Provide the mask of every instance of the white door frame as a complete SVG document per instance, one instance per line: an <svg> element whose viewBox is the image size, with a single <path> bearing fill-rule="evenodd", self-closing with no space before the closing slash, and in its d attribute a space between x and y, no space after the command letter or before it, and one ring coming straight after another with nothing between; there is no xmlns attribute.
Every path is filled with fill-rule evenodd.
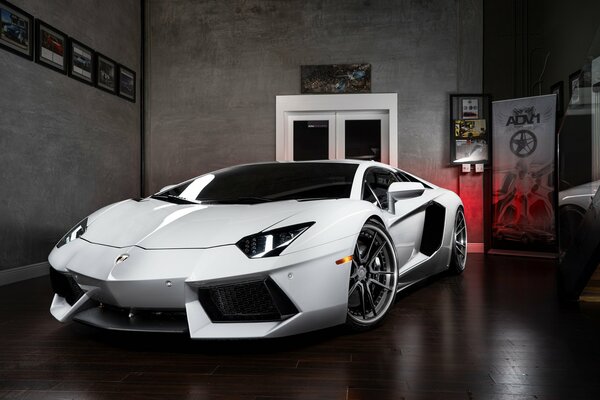
<svg viewBox="0 0 600 400"><path fill-rule="evenodd" d="M292 159L287 150L292 148L290 142L293 138L286 127L286 113L311 112L321 112L370 111L387 112L389 125L389 164L394 167L398 167L398 140L397 93L379 93L375 94L342 94L320 95L294 95L276 96L276 161L283 161Z"/></svg>

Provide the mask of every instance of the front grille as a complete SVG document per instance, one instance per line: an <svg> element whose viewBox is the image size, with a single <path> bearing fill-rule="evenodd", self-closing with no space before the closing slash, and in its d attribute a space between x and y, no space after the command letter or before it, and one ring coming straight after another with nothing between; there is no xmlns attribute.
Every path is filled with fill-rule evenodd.
<svg viewBox="0 0 600 400"><path fill-rule="evenodd" d="M54 268L50 267L50 278L53 291L60 296L66 299L67 303L70 305L74 304L83 296L84 292L76 282L70 274L58 272Z"/></svg>
<svg viewBox="0 0 600 400"><path fill-rule="evenodd" d="M81 323L110 330L126 331L162 332L181 333L188 331L187 320L185 310L132 310L103 304L103 305L87 309L74 315L74 320Z"/></svg>
<svg viewBox="0 0 600 400"><path fill-rule="evenodd" d="M200 288L198 292L200 302L212 321L217 322L240 321L275 321L287 319L299 311L272 279L268 278L264 280L250 281Z"/></svg>

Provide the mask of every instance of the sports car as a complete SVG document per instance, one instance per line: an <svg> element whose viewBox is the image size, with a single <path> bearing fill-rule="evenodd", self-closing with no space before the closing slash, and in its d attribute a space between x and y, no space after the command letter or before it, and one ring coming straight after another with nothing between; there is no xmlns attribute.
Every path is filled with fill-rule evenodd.
<svg viewBox="0 0 600 400"><path fill-rule="evenodd" d="M401 170L374 161L311 161L307 162L274 162L242 165L215 171L164 189L147 198L125 200L100 209L80 222L63 237L49 255L51 281L55 294L49 311L59 321L74 321L111 330L188 333L191 338L253 338L286 336L343 324L360 331L379 324L388 313L398 292L428 277L446 270L459 274L465 269L467 236L462 202L457 195Z"/></svg>

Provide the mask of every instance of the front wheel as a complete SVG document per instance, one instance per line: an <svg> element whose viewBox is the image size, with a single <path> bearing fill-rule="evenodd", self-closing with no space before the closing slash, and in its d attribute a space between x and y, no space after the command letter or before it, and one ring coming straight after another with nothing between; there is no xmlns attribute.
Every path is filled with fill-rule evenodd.
<svg viewBox="0 0 600 400"><path fill-rule="evenodd" d="M464 270L466 266L467 252L467 227L463 209L461 207L457 210L454 224L452 250L452 254L449 269L450 272L456 274L461 274Z"/></svg>
<svg viewBox="0 0 600 400"><path fill-rule="evenodd" d="M374 326L382 320L392 306L395 296L398 279L398 273L396 255L392 239L384 227L375 221L367 221L360 232L355 246L350 274L348 300L347 325L356 330L363 330Z"/></svg>

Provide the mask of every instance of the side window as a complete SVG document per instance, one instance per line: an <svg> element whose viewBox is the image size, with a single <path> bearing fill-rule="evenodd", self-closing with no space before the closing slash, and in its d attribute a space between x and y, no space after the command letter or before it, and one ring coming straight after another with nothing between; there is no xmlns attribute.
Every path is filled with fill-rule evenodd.
<svg viewBox="0 0 600 400"><path fill-rule="evenodd" d="M412 182L419 183L423 184L425 188L431 189L431 187L427 184L403 171L397 169L395 171L401 182Z"/></svg>
<svg viewBox="0 0 600 400"><path fill-rule="evenodd" d="M379 206L380 208L385 209L388 207L388 199L387 192L390 185L394 182L399 182L398 178L390 171L378 168L372 168L367 171L363 183L363 188L362 199L370 202Z"/></svg>

